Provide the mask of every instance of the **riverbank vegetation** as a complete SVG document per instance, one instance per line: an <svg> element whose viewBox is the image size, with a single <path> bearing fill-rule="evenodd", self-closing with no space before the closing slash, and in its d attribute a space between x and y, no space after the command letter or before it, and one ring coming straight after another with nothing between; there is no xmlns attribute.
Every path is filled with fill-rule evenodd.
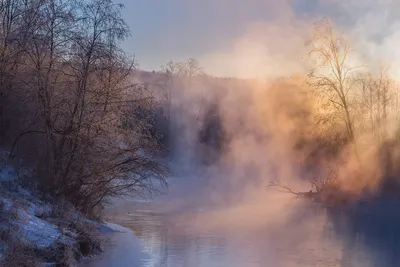
<svg viewBox="0 0 400 267"><path fill-rule="evenodd" d="M131 78L136 68L136 62L118 46L130 33L121 13L122 6L110 0L76 1L52 0L48 1L24 0L12 0L0 2L0 144L8 153L8 159L3 159L5 165L21 166L30 170L30 178L17 183L28 182L30 191L37 190L35 196L45 202L52 203L69 203L75 212L74 216L81 214L95 220L100 218L102 206L113 196L122 196L132 192L145 195L156 191L155 182L165 186L168 168L156 159L161 151L159 144L153 136L148 122L155 116L151 113L153 99L144 85ZM55 214L50 219L38 218L18 207L20 215L26 213L36 220L42 220L38 225L46 224L70 231L78 245L78 251L92 251L91 240L86 227L75 225L77 221ZM17 249L23 247L30 257L35 255L42 260L51 254L38 252L35 246L22 242L7 242L13 238L5 238L5 242ZM67 243L56 240L53 245L66 248L55 251L60 256L50 261L62 261L68 248ZM15 266L22 266L14 261L13 247L9 246L4 255L6 263ZM79 248L81 238L89 240L83 245L90 248ZM5 228L18 218L10 218L11 222L4 222ZM7 192L3 192L4 203L8 203ZM78 257L78 252L71 253L70 258Z"/></svg>

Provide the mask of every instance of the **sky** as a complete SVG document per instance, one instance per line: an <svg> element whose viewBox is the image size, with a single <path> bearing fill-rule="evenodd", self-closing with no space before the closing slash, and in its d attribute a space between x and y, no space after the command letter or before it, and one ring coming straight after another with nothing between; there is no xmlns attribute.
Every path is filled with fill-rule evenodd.
<svg viewBox="0 0 400 267"><path fill-rule="evenodd" d="M311 35L312 24L323 17L330 18L338 31L346 33L353 42L360 56L373 60L378 58L396 65L395 61L400 60L400 0L245 0L115 0L125 6L123 15L132 32L132 37L123 42L123 47L129 54L134 54L141 68L147 70L159 70L161 66L171 60L175 61L196 58L207 73L217 76L256 77L268 75L279 75L290 72L298 72L304 70L305 43Z"/></svg>

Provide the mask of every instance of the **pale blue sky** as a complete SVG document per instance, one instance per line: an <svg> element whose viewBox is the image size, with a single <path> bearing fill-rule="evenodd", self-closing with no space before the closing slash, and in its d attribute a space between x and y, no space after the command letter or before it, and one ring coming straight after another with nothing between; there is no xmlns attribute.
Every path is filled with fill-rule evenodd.
<svg viewBox="0 0 400 267"><path fill-rule="evenodd" d="M261 10L257 5L248 6L247 10L243 11L241 1L233 1L227 8L221 8L215 4L216 0L119 0L125 5L124 16L132 32L132 38L124 43L124 48L128 51L135 53L141 67L148 69L159 68L159 66L170 60L177 60L192 57L198 57L209 51L225 47L236 38L245 32L247 23L259 19L263 19L269 12L265 10Z"/></svg>
<svg viewBox="0 0 400 267"><path fill-rule="evenodd" d="M127 52L135 54L141 68L148 70L158 69L169 60L177 61L191 57L197 58L204 65L205 69L217 75L237 75L237 69L229 69L229 65L235 64L239 65L247 53L254 49L250 47L250 51L243 48L243 43L256 42L260 45L254 47L266 46L262 56L279 53L283 55L293 53L287 42L292 42L294 35L299 35L299 39L304 37L303 32L304 24L326 15L343 25L356 29L364 41L370 42L373 32L369 33L368 24L378 21L380 29L375 34L385 35L386 29L381 28L388 22L390 17L385 12L393 13L394 7L389 5L400 1L394 0L373 1L368 0L223 0L115 0L125 5L123 15L132 32L132 37L123 43L123 47ZM241 56L235 63L229 62L225 72L220 70L225 66L221 63L232 54ZM290 33L289 39L276 35L278 31L271 30L272 25L276 28L281 27L280 33L286 31ZM270 33L270 38L261 38L262 33L262 27L269 28L265 32L266 37ZM280 40L281 44L270 45L273 40ZM377 48L375 44L368 43L372 50ZM256 35L254 31L254 24L258 25ZM255 65L254 60L247 63ZM259 57L254 52L252 57ZM301 42L297 39L297 47ZM286 47L282 51L279 47Z"/></svg>

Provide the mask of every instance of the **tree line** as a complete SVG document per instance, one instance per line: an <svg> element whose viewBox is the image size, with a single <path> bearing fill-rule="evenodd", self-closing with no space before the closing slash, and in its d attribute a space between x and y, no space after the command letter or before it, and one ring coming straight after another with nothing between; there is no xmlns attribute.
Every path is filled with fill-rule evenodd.
<svg viewBox="0 0 400 267"><path fill-rule="evenodd" d="M400 160L398 151L399 145L399 83L391 75L391 68L381 63L366 64L364 59L358 59L359 53L344 34L336 31L329 20L324 19L315 23L313 34L306 44L308 51L306 59L309 67L308 73L272 79L265 89L266 100L264 105L274 106L267 111L276 115L287 113L287 120L298 125L286 142L294 153L305 159L301 164L307 175L306 179L311 183L311 192L315 193L324 191L328 194L344 195L348 198L385 192L389 190L399 192L400 186L398 178L400 173L397 162ZM182 95L187 91L196 91L195 87L205 78L208 82L205 94L212 95L207 97L201 96L195 97L197 101L206 100L201 106L204 110L198 112L199 116L194 116L192 120L200 119L197 140L213 150L206 152L206 157L214 163L218 161L218 157L211 157L215 151L222 156L229 151L232 140L240 138L240 131L247 125L251 125L250 118L231 109L241 109L223 102L228 94L235 95L239 102L245 103L251 96L241 95L237 91L242 89L238 80L215 78L206 75L197 61L193 59L181 62L169 62L161 72L166 82L161 86L166 93L165 104L177 108L171 102L171 92L168 88L184 88L179 91ZM232 122L227 120L227 113L234 121L241 122L242 127L234 128ZM276 129L272 127L260 135L274 136ZM295 191L280 181L274 184ZM272 125L270 115L265 118L264 123ZM254 136L258 126L254 125L253 129L248 129ZM301 101L289 99L300 95ZM244 82L250 90L253 84ZM243 111L247 108L243 103Z"/></svg>

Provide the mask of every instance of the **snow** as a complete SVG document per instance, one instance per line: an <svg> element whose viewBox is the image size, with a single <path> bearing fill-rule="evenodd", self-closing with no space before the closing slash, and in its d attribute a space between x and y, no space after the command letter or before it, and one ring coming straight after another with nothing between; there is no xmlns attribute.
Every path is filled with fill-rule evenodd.
<svg viewBox="0 0 400 267"><path fill-rule="evenodd" d="M52 205L39 200L32 191L28 190L20 185L18 177L24 176L28 174L28 169L19 169L17 173L15 168L8 164L6 159L7 153L0 150L0 203L1 211L0 229L5 230L11 230L13 240L17 240L27 245L40 249L45 249L50 247L59 242L65 244L74 244L77 234L68 229L62 229L55 223L61 220L51 220L48 215L50 215L53 209ZM0 239L0 261L1 261L9 245ZM54 266L51 264L44 264L41 266Z"/></svg>
<svg viewBox="0 0 400 267"><path fill-rule="evenodd" d="M29 213L34 215L38 217L40 217L46 214L50 214L51 210L52 212L52 207L50 204L38 202L39 203L29 203L28 212Z"/></svg>
<svg viewBox="0 0 400 267"><path fill-rule="evenodd" d="M118 232L118 231L115 227L109 226L111 225L107 223L105 224L101 224L99 228L99 232L104 234L107 233Z"/></svg>
<svg viewBox="0 0 400 267"><path fill-rule="evenodd" d="M4 211L9 212L14 212L17 218L12 218L9 224L13 226L17 226L18 231L15 233L18 237L21 240L27 244L39 248L45 248L49 247L54 244L57 239L64 243L68 243L73 242L73 240L62 234L61 230L53 224L36 216L42 212L42 211L48 209L48 206L41 207L33 203L29 203L29 207L25 210L21 205L16 204L12 201L3 197L0 197L0 201L4 206Z"/></svg>
<svg viewBox="0 0 400 267"><path fill-rule="evenodd" d="M18 212L18 218L20 219L15 222L18 225L25 243L26 242L30 245L40 248L45 248L49 247L54 244L55 241L62 236L61 231L55 225L48 223L48 222L37 217L33 214L29 214L23 210L21 208Z"/></svg>
<svg viewBox="0 0 400 267"><path fill-rule="evenodd" d="M118 232L122 233L131 232L131 230L127 228L121 226L117 224L109 223L105 223L104 226L109 228L110 230L114 232Z"/></svg>
<svg viewBox="0 0 400 267"><path fill-rule="evenodd" d="M25 189L20 186L18 186L17 191L21 196L28 197L32 197L32 195L29 191Z"/></svg>

